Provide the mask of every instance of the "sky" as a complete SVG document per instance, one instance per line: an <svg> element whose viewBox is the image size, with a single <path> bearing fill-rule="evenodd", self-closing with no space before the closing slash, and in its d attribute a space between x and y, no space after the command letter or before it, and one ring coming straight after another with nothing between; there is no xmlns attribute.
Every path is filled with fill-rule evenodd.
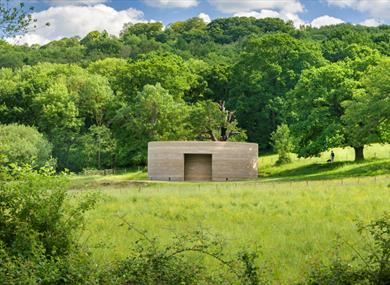
<svg viewBox="0 0 390 285"><path fill-rule="evenodd" d="M34 7L33 18L37 19L37 28L22 36L8 39L9 42L20 44L43 44L66 37L78 36L83 37L89 32L97 30L101 31L105 30L114 35L119 35L125 23L131 23L161 21L165 26L173 22L185 20L192 17L200 17L206 22L217 18L235 16L252 16L258 18L273 17L292 21L298 29L301 25L309 25L316 27L341 23L345 22L370 26L377 26L381 24L390 24L390 0L24 0L26 4ZM44 26L46 22L50 23L49 27Z"/></svg>

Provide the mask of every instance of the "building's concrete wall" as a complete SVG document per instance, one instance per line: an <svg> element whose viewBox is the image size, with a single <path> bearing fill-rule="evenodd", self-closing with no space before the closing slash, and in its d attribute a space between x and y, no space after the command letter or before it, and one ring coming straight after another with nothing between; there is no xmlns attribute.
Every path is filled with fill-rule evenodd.
<svg viewBox="0 0 390 285"><path fill-rule="evenodd" d="M217 181L252 179L257 178L258 174L257 168L258 154L258 145L254 143L228 142L207 142L185 141L170 141L166 142L150 142L148 145L148 175L151 180L163 180L184 181L185 154L212 154L212 180Z"/></svg>

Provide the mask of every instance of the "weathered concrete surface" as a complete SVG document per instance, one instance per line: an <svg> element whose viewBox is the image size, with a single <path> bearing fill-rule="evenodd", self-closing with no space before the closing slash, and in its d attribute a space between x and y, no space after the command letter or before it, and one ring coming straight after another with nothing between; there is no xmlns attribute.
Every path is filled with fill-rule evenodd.
<svg viewBox="0 0 390 285"><path fill-rule="evenodd" d="M208 142L186 141L168 141L166 142L150 142L148 145L148 175L151 180L179 181L190 180L206 180L221 181L232 180L255 179L258 175L258 145L254 143L230 142Z"/></svg>

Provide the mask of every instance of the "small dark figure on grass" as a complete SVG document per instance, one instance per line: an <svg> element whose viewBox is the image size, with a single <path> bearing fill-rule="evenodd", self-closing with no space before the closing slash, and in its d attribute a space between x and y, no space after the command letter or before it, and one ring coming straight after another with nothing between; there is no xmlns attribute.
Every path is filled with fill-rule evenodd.
<svg viewBox="0 0 390 285"><path fill-rule="evenodd" d="M328 163L330 163L334 162L335 155L333 150L331 150L330 159L327 160Z"/></svg>

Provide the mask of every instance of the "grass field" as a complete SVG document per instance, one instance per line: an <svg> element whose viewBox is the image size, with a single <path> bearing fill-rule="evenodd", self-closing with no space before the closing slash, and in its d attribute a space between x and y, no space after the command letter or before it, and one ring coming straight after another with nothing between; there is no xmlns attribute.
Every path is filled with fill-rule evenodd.
<svg viewBox="0 0 390 285"><path fill-rule="evenodd" d="M367 150L366 155L370 160L358 164L352 163L353 153L349 150L336 150L336 162L332 164L325 163L328 153L319 158L303 160L295 159L291 164L284 166L273 166L276 156L270 155L259 157L260 179L253 181L213 183L164 183L145 181L146 175L141 171L118 176L102 177L75 177L70 187L77 191L70 191L76 198L85 192L96 191L102 192L102 198L96 209L88 213L86 229L82 239L91 247L97 262L109 261L126 257L133 243L139 236L122 225L123 219L167 242L173 233L189 233L198 229L203 229L220 236L226 241L226 251L234 253L241 248L259 247L263 257L258 263L265 263L268 267L267 276L276 284L289 284L304 279L312 264L331 260L335 255L338 242L345 241L359 248L361 240L356 231L356 221L367 222L382 215L385 211L390 209L390 161L388 154L390 147L376 145ZM346 245L340 248L340 255L345 256L351 255L352 249Z"/></svg>

